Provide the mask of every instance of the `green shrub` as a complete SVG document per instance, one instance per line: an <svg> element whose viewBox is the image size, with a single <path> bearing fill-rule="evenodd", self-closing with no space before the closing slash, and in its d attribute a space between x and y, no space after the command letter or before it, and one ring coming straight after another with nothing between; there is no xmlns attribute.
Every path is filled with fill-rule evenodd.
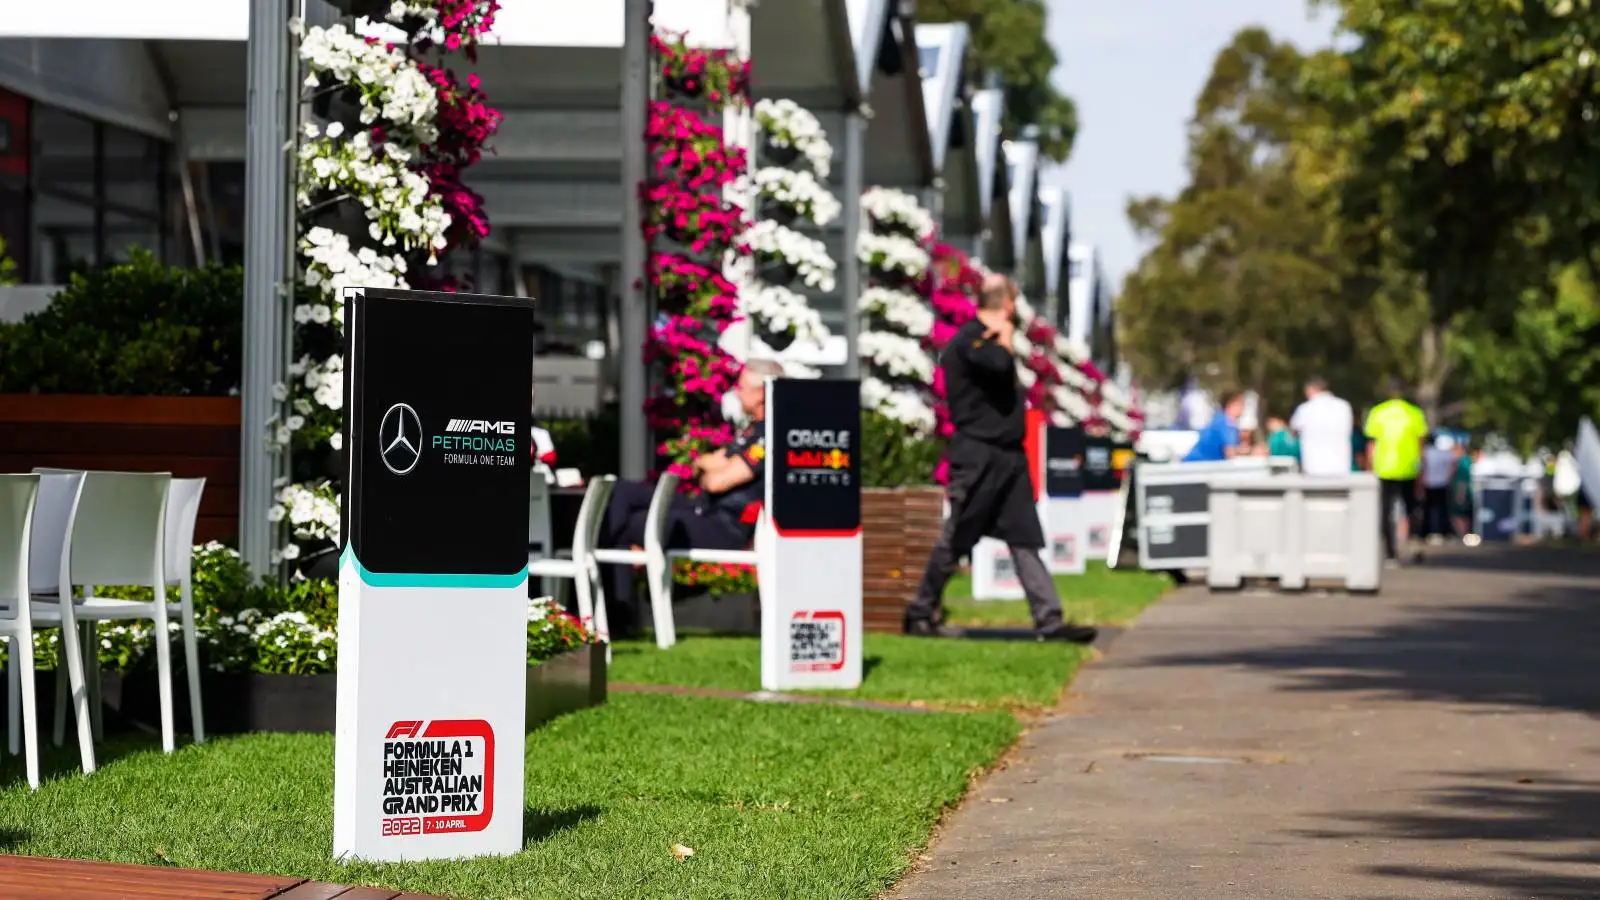
<svg viewBox="0 0 1600 900"><path fill-rule="evenodd" d="M583 419L550 419L539 423L549 431L555 448L559 467L580 469L586 476L618 473L620 465L620 426L616 406L609 406L596 414Z"/></svg>
<svg viewBox="0 0 1600 900"><path fill-rule="evenodd" d="M74 276L48 307L17 323L0 325L0 393L83 394L165 396L182 395L225 396L236 390L240 381L242 348L242 269L212 265L197 269L164 266L149 252L136 251L129 262Z"/></svg>
<svg viewBox="0 0 1600 900"><path fill-rule="evenodd" d="M0 286L8 286L17 284L16 264L6 253L6 243L4 237L0 235Z"/></svg>
<svg viewBox="0 0 1600 900"><path fill-rule="evenodd" d="M861 456L862 486L866 488L884 488L932 485L934 472L941 458L944 447L943 442L935 438L918 436L903 424L875 412L864 411L862 415Z"/></svg>

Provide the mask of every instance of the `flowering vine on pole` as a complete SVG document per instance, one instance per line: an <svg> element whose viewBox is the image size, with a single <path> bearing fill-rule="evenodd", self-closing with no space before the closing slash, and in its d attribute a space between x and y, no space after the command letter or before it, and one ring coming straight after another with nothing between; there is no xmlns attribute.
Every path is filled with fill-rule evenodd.
<svg viewBox="0 0 1600 900"><path fill-rule="evenodd" d="M341 12L396 29L404 38L396 44L360 32L348 20L326 27L289 23L300 40L300 60L307 71L295 198L300 285L293 300L294 350L289 382L275 388L287 414L269 425L268 444L279 451L293 450L291 475L280 483L269 517L285 527L284 541L273 557L302 576L331 577L336 570L343 427L343 289L349 287L455 290L462 285L438 268L445 253L475 246L490 233L482 198L462 184L462 171L479 161L502 116L489 105L476 74L461 78L445 62L456 51L472 61L499 8L498 0L334 0Z"/></svg>
<svg viewBox="0 0 1600 900"><path fill-rule="evenodd" d="M747 174L747 154L740 148L727 146L723 128L711 118L728 108L749 102L749 64L728 50L691 47L682 34L653 34L650 48L667 98L650 103L645 136L650 156L646 181L638 186L643 214L642 228L649 248L647 276L658 314L643 349L644 361L656 374L644 409L649 426L662 437L656 450L663 469L682 476L686 487L692 487L693 457L731 439L731 428L723 419L720 406L723 395L734 387L739 363L718 345L721 334L738 319L738 287L722 272L728 260L751 253L742 208L726 199L724 192Z"/></svg>

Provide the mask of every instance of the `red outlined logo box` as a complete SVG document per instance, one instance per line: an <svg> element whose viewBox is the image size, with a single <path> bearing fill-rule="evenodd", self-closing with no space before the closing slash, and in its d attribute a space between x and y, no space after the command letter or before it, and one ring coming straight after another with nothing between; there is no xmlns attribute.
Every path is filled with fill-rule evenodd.
<svg viewBox="0 0 1600 900"><path fill-rule="evenodd" d="M791 620L791 641L793 638L795 625L809 623L837 633L837 651L826 659L794 660L793 655L793 647L791 643L790 654L791 672L828 672L839 671L844 668L847 654L847 624L844 612L837 610L825 611L796 611Z"/></svg>
<svg viewBox="0 0 1600 900"><path fill-rule="evenodd" d="M492 727L485 719L466 719L462 720L397 720L389 727L384 741L405 740L474 740L480 742L483 771L482 807L474 813L449 812L436 815L384 818L381 832L385 836L476 832L485 830L492 820L494 809L495 739Z"/></svg>

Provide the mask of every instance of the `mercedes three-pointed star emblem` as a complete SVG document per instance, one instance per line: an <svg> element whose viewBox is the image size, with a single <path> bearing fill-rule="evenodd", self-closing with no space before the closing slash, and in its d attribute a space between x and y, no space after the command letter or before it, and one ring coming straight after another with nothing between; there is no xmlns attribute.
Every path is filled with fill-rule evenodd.
<svg viewBox="0 0 1600 900"><path fill-rule="evenodd" d="M397 403L388 409L380 423L379 432L379 453L384 465L393 473L399 475L407 474L417 466L421 456L422 430L419 416L409 404Z"/></svg>

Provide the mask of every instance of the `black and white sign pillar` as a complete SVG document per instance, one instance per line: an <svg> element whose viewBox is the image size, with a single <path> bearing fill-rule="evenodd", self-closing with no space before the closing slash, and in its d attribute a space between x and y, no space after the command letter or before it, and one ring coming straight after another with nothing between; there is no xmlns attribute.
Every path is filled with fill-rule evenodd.
<svg viewBox="0 0 1600 900"><path fill-rule="evenodd" d="M766 514L757 539L762 638L762 685L767 690L856 688L862 680L862 542L860 484L860 388L857 380L773 379L767 383L766 417Z"/></svg>
<svg viewBox="0 0 1600 900"><path fill-rule="evenodd" d="M1081 504L1087 530L1087 543L1086 554L1089 559L1106 559L1109 554L1114 521L1121 510L1120 480L1114 465L1114 442L1109 436L1090 434L1084 440L1083 489Z"/></svg>
<svg viewBox="0 0 1600 900"><path fill-rule="evenodd" d="M526 667L528 452L534 318L529 300L369 289L347 291L345 372L347 480L345 484L339 590L339 655L335 765L334 853L337 858L392 861L515 853L522 846Z"/></svg>
<svg viewBox="0 0 1600 900"><path fill-rule="evenodd" d="M1083 501L1084 481L1085 433L1081 425L1067 426L1047 426L1044 439L1044 488L1041 500L1048 550L1046 561L1052 574L1083 574L1087 565L1088 523Z"/></svg>

